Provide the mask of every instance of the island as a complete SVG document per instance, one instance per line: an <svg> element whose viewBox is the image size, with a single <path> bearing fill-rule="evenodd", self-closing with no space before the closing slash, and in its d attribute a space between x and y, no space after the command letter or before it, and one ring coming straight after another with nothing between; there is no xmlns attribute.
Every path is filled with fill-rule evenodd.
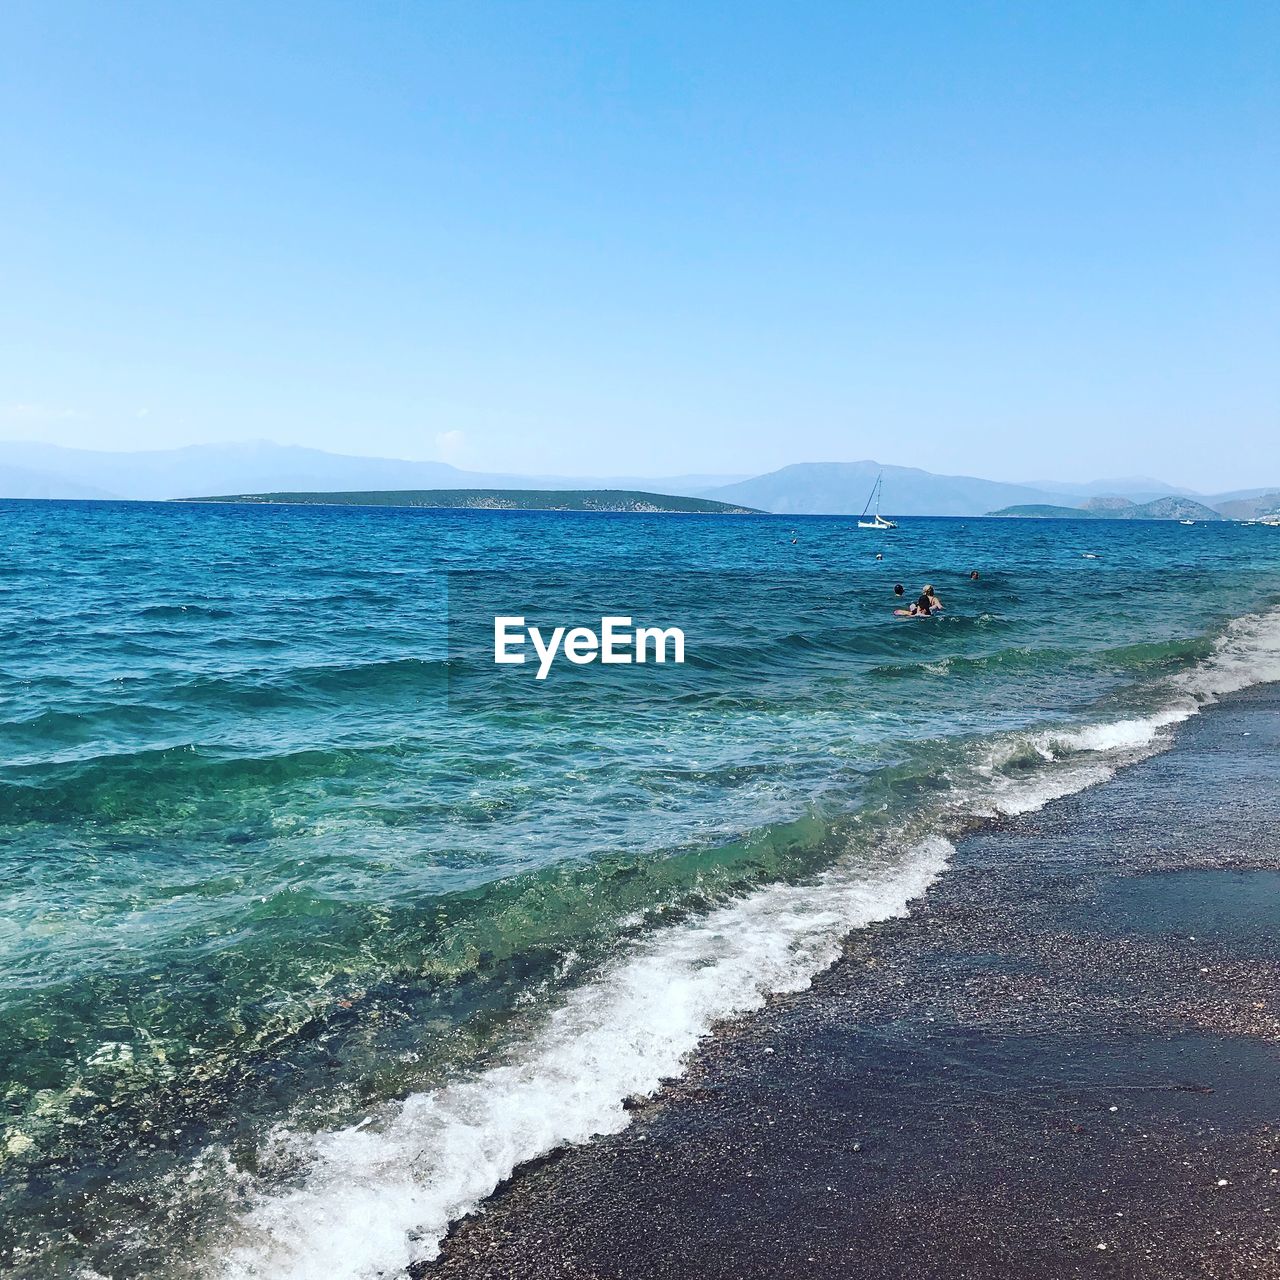
<svg viewBox="0 0 1280 1280"><path fill-rule="evenodd" d="M1070 519L1136 519L1192 521L1220 521L1225 518L1222 513L1204 504L1185 497L1173 496L1138 504L1122 497L1101 497L1092 499L1082 507L1074 507L1045 504L1018 504L987 513L991 517Z"/></svg>
<svg viewBox="0 0 1280 1280"><path fill-rule="evenodd" d="M623 490L537 490L485 488L332 492L280 492L185 498L176 501L209 503L335 505L502 510L743 515L765 514L757 509L714 500Z"/></svg>

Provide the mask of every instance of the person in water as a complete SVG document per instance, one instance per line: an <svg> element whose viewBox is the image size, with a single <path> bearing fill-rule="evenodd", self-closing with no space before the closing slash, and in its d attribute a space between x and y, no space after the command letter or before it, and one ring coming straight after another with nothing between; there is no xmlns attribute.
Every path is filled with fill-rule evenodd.
<svg viewBox="0 0 1280 1280"><path fill-rule="evenodd" d="M972 581L979 581L979 573L976 569L971 572L969 576Z"/></svg>
<svg viewBox="0 0 1280 1280"><path fill-rule="evenodd" d="M895 610L899 614L905 614L912 617L930 616L942 610L942 603L935 593L931 585L926 584L917 600L913 602L907 610ZM894 585L894 595L900 598L904 595L904 587L899 583Z"/></svg>

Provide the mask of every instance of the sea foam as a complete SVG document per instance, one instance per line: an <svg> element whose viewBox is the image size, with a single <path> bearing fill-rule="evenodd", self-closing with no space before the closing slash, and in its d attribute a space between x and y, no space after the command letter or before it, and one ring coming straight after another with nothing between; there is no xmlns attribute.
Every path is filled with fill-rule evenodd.
<svg viewBox="0 0 1280 1280"><path fill-rule="evenodd" d="M1120 767L1162 749L1172 740L1166 731L1192 717L1221 696L1280 679L1280 607L1230 622L1206 658L1164 683L1165 701L1148 715L1012 736L993 746L979 771L987 781L978 793L965 792L960 803L979 816L1014 815L1038 809L1050 801L1109 779ZM1013 778L1001 772L1012 757L1029 747L1044 761L1058 765L1053 771Z"/></svg>
<svg viewBox="0 0 1280 1280"><path fill-rule="evenodd" d="M662 931L620 958L597 980L571 994L535 1037L507 1061L469 1080L415 1095L351 1128L315 1136L278 1129L272 1141L303 1160L308 1170L302 1184L280 1194L264 1194L240 1223L238 1238L215 1273L231 1278L366 1277L401 1269L417 1259L434 1257L450 1223L471 1210L519 1165L560 1145L622 1130L629 1121L623 1099L655 1092L663 1078L679 1073L688 1054L718 1021L759 1008L770 994L799 990L836 959L846 932L905 912L943 868L953 848L941 837L930 837L881 867L839 865L808 885L771 885L692 922Z"/></svg>

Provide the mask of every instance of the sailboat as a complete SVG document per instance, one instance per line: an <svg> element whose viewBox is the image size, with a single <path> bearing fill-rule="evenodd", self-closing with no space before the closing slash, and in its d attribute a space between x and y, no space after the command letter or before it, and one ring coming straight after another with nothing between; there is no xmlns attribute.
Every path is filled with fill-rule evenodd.
<svg viewBox="0 0 1280 1280"><path fill-rule="evenodd" d="M880 473L868 499L863 512L858 521L858 527L864 529L880 529L884 530L897 528L897 524L881 516L879 512L880 495L882 487L883 473ZM868 521L866 517L874 499L875 510L873 519Z"/></svg>

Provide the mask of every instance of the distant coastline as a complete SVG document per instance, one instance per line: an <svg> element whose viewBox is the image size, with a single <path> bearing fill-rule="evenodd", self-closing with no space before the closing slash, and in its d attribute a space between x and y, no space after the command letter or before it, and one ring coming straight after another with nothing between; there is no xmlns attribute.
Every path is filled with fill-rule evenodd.
<svg viewBox="0 0 1280 1280"><path fill-rule="evenodd" d="M994 517L1058 519L1138 519L1208 521L1218 522L1228 518L1217 510L1187 497L1165 497L1138 504L1122 498L1096 498L1079 507L1050 504L1018 504L987 513Z"/></svg>
<svg viewBox="0 0 1280 1280"><path fill-rule="evenodd" d="M998 481L971 475L942 474L875 460L793 463L763 474L530 474L464 470L443 462L338 454L316 449L254 441L127 452L70 448L29 441L0 441L0 498L169 501L216 495L219 501L335 501L374 502L359 495L540 493L627 495L625 510L719 511L721 507L675 506L674 499L695 499L733 509L787 515L859 515L873 486L882 480L882 509L895 517L939 516L1030 515L1081 518L1105 509L1124 518L1210 519L1206 512L1237 520L1258 519L1280 511L1280 483L1224 492L1199 492L1141 476L1099 478L1085 483L1056 480ZM441 496L433 506L479 505L526 509L522 499L477 500L473 497L461 501ZM1150 503L1191 503L1182 513L1150 509ZM570 497L564 509L613 509L580 506ZM377 498L379 506L403 502L394 496Z"/></svg>
<svg viewBox="0 0 1280 1280"><path fill-rule="evenodd" d="M179 499L187 502L262 505L319 505L409 507L432 509L462 509L593 512L609 513L745 515L765 514L753 508L712 500L627 490L435 489L427 490L258 493Z"/></svg>

